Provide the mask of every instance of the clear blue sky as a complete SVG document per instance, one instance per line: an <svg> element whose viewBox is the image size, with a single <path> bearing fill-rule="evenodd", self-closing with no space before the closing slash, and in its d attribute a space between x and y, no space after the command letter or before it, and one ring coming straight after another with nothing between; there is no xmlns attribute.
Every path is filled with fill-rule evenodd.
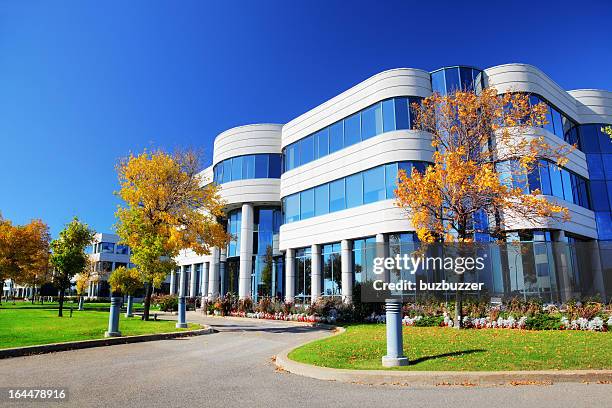
<svg viewBox="0 0 612 408"><path fill-rule="evenodd" d="M114 166L118 158L147 147L203 147L208 165L214 136L235 125L260 122L283 123L378 72L389 68L410 67L432 70L445 65L467 64L483 68L512 61L537 65L565 89L598 88L612 90L612 5L607 1L591 2L510 2L448 2L409 2L273 1L39 1L0 1L0 212L18 224L40 217L50 224L54 236L75 214L99 231L111 231L118 200L112 195L117 186Z"/></svg>

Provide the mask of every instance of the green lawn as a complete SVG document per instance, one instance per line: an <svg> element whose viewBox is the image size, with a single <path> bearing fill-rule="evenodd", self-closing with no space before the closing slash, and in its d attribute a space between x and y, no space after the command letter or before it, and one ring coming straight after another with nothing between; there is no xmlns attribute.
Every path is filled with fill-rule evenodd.
<svg viewBox="0 0 612 408"><path fill-rule="evenodd" d="M108 326L109 311L87 310L79 312L74 307L72 319L69 316L69 311L65 309L63 318L57 317L57 306L52 305L35 308L27 308L23 305L12 307L12 304L4 304L0 309L0 348L5 348L45 344L49 343L102 338ZM131 335L172 332L187 329L175 329L175 321L142 321L140 317L126 318L121 314L119 328L123 335ZM200 328L199 325L190 324L190 329Z"/></svg>
<svg viewBox="0 0 612 408"><path fill-rule="evenodd" d="M398 370L442 371L446 370L459 371L569 369L612 369L612 333L577 331L526 331L503 329L464 330L436 327L404 327L404 352L411 362L410 366L392 369ZM348 325L345 333L309 343L291 352L288 357L294 360L310 364L335 368L360 369L384 369L381 365L381 357L386 354L385 325Z"/></svg>

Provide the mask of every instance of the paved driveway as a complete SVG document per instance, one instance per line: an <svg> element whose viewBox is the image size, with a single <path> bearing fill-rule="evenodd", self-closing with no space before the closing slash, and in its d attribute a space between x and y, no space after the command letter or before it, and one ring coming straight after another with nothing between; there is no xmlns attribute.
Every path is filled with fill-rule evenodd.
<svg viewBox="0 0 612 408"><path fill-rule="evenodd" d="M0 361L0 387L69 387L70 399L65 403L17 403L10 405L1 400L0 406L14 406L135 407L329 407L468 407L472 408L483 407L597 407L610 406L611 385L589 384L564 384L548 386L492 387L440 387L426 388L380 387L321 381L277 371L271 362L272 355L290 346L325 335L323 331L280 322L235 320L203 317L198 313L190 312L187 319L211 324L219 333L191 338L132 344L10 359Z"/></svg>

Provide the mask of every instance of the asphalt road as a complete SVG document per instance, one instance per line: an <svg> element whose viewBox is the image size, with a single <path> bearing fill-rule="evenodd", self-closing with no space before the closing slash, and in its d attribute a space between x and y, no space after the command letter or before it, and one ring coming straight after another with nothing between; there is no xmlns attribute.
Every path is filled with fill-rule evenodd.
<svg viewBox="0 0 612 408"><path fill-rule="evenodd" d="M198 313L190 312L187 319L211 324L219 333L189 338L114 346L0 360L0 387L61 387L69 389L69 400L61 403L15 402L0 401L0 407L50 406L55 407L215 407L360 407L488 407L555 407L612 407L612 385L592 384L564 384L543 386L465 387L423 387L371 386L322 381L277 371L271 361L275 353L302 342L325 335L323 331L280 322L258 321L244 321L204 318Z"/></svg>

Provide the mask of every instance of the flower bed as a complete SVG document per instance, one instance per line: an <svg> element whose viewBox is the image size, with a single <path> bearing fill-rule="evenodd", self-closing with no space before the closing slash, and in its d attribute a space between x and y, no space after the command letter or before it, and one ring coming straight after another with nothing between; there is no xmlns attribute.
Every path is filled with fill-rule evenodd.
<svg viewBox="0 0 612 408"><path fill-rule="evenodd" d="M554 321L553 325L545 326L536 325L541 317L531 317L523 316L517 319L512 316L505 318L500 317L496 320L492 320L488 317L474 318L463 316L463 328L483 329L490 328L523 329L546 330L576 330L607 331L612 328L612 315L605 321L600 317L597 316L592 319L581 318L570 320L564 316L556 317L544 315L550 321ZM438 326L453 327L455 322L447 315L441 317L441 322L437 325L435 320L431 320L431 317L425 317L420 315L412 317L406 316L402 319L402 324L406 326ZM429 319L433 324L423 323ZM384 322L384 318L376 320Z"/></svg>
<svg viewBox="0 0 612 408"><path fill-rule="evenodd" d="M332 324L335 323L335 319L331 317L323 317L315 315L309 315L305 313L294 313L290 314L278 313L250 312L232 311L229 316L260 319L274 320L319 323L328 323Z"/></svg>

